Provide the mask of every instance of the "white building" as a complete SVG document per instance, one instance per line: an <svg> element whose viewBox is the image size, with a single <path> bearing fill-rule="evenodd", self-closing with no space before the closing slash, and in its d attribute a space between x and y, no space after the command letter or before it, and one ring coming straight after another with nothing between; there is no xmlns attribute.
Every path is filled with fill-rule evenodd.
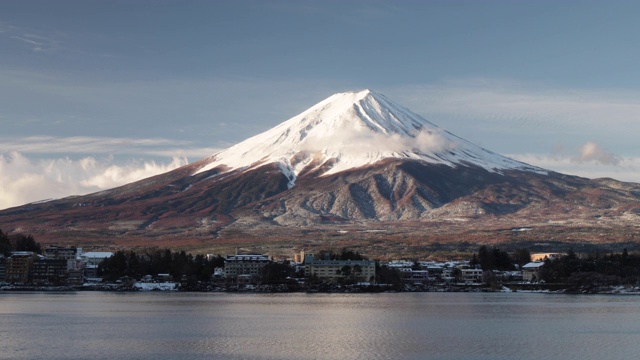
<svg viewBox="0 0 640 360"><path fill-rule="evenodd" d="M370 281L375 278L375 261L371 260L325 260L315 259L313 254L307 254L304 259L305 275L307 277L315 276L321 279L330 280L335 280L344 277L343 270L345 266L349 267L351 274L355 280L362 281Z"/></svg>
<svg viewBox="0 0 640 360"><path fill-rule="evenodd" d="M73 260L77 259L79 253L83 250L75 247L50 246L44 249L44 255L46 259L55 260Z"/></svg>
<svg viewBox="0 0 640 360"><path fill-rule="evenodd" d="M84 276L87 278L93 278L97 277L97 269L99 264L104 260L114 255L110 252L87 252L81 254L80 257L84 264Z"/></svg>
<svg viewBox="0 0 640 360"><path fill-rule="evenodd" d="M461 275L461 281L467 284L482 283L482 279L483 271L482 269L470 268L462 268L460 269Z"/></svg>
<svg viewBox="0 0 640 360"><path fill-rule="evenodd" d="M415 264L411 261L401 260L394 260L387 262L386 266L393 269L397 269L401 271L404 269L411 269L414 265Z"/></svg>
<svg viewBox="0 0 640 360"><path fill-rule="evenodd" d="M545 263L541 261L531 262L526 264L522 266L522 273L523 281L528 282L539 281L541 278L540 272L541 268Z"/></svg>
<svg viewBox="0 0 640 360"><path fill-rule="evenodd" d="M87 253L82 253L80 256L83 261L85 264L94 265L98 265L105 259L109 258L114 255L113 254L112 252L85 252Z"/></svg>

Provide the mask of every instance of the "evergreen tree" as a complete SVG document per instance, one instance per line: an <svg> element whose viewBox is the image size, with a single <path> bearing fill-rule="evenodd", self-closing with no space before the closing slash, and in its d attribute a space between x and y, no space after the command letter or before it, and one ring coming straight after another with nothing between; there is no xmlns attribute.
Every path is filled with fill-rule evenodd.
<svg viewBox="0 0 640 360"><path fill-rule="evenodd" d="M42 251L40 244L36 242L34 238L30 235L27 236L23 235L18 235L15 240L14 251L29 251L34 252L40 254Z"/></svg>
<svg viewBox="0 0 640 360"><path fill-rule="evenodd" d="M514 263L521 267L526 264L530 262L531 262L531 255L529 250L525 248L523 248L515 251L513 255L513 259Z"/></svg>
<svg viewBox="0 0 640 360"><path fill-rule="evenodd" d="M0 228L0 255L9 256L12 249L11 243L9 238Z"/></svg>
<svg viewBox="0 0 640 360"><path fill-rule="evenodd" d="M263 267L261 275L261 279L263 284L272 284L285 282L292 274L292 269L289 263L283 263L271 262Z"/></svg>
<svg viewBox="0 0 640 360"><path fill-rule="evenodd" d="M508 253L497 248L498 247L493 247L490 249L483 245L478 250L477 262L483 270L511 270L514 268L512 259Z"/></svg>

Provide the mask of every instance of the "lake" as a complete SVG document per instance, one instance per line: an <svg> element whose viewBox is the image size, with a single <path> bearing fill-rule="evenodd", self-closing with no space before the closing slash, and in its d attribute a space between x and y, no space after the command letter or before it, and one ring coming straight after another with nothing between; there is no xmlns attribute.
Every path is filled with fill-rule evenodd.
<svg viewBox="0 0 640 360"><path fill-rule="evenodd" d="M255 294L142 292L132 293L86 292L70 293L0 292L0 358L9 359L389 359L636 359L640 350L640 296L531 294L527 293L395 293L373 294Z"/></svg>

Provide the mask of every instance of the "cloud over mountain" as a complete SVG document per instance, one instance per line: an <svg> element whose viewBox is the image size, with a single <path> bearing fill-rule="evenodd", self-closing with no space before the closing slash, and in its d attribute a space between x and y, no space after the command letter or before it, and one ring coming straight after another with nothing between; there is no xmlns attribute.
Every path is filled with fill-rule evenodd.
<svg viewBox="0 0 640 360"><path fill-rule="evenodd" d="M580 156L574 159L578 162L593 162L605 165L617 165L620 163L620 159L614 154L607 151L595 143L590 141L583 145L580 149Z"/></svg>
<svg viewBox="0 0 640 360"><path fill-rule="evenodd" d="M12 152L5 154L0 154L0 209L6 208L40 200L65 197L71 195L82 195L111 188L169 171L187 164L186 158L174 157L169 163L157 163L153 161L130 161L124 164L116 164L112 157L100 158L86 157L76 160L68 158L42 159L31 159L18 152Z"/></svg>

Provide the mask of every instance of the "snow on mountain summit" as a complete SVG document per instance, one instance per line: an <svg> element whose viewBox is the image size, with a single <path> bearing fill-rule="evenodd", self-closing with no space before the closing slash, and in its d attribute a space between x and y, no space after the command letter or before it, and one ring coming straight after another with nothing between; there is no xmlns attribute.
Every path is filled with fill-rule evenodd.
<svg viewBox="0 0 640 360"><path fill-rule="evenodd" d="M335 94L301 113L269 130L213 155L209 164L200 169L198 173L222 166L228 171L254 168L269 163L277 163L293 185L300 171L309 166L329 168L322 175L334 174L346 170L373 164L387 158L410 159L452 166L469 163L494 171L516 169L540 172L542 170L488 151L441 129L418 115L392 102L382 95L368 90Z"/></svg>

